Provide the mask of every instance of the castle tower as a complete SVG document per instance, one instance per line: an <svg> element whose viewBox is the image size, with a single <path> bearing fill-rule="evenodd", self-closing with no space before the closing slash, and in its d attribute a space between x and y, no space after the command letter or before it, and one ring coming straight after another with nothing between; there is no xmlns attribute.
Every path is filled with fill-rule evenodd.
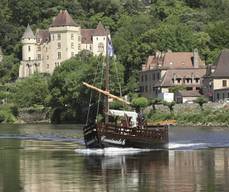
<svg viewBox="0 0 229 192"><path fill-rule="evenodd" d="M102 54L104 56L106 55L107 45L107 36L109 33L104 27L100 21L99 24L98 23L97 27L94 32L93 37L93 53L94 55L98 55Z"/></svg>
<svg viewBox="0 0 229 192"><path fill-rule="evenodd" d="M25 61L35 60L36 50L36 39L34 34L32 30L31 29L30 25L28 25L24 33L21 41L23 46L22 53L22 60Z"/></svg>
<svg viewBox="0 0 229 192"><path fill-rule="evenodd" d="M60 65L61 62L70 58L78 54L81 49L81 30L79 25L77 25L69 14L67 10L61 10L57 16L54 19L49 29L50 35L50 48L51 52L50 56L53 58L51 58L50 69L50 73L52 73L56 66Z"/></svg>

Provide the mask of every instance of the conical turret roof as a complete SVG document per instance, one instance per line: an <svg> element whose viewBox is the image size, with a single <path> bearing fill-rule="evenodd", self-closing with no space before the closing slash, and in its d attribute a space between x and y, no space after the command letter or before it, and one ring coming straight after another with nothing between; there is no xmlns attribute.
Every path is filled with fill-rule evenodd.
<svg viewBox="0 0 229 192"><path fill-rule="evenodd" d="M106 36L107 35L107 31L106 30L101 22L99 22L97 26L97 27L94 32L94 36Z"/></svg>
<svg viewBox="0 0 229 192"><path fill-rule="evenodd" d="M55 18L52 24L51 23L51 27L55 27L68 26L77 26L77 25L74 21L70 15L67 10L61 10L57 16Z"/></svg>
<svg viewBox="0 0 229 192"><path fill-rule="evenodd" d="M214 77L228 77L229 75L229 49L226 49L222 50L222 51L216 63L216 68L214 73L213 74Z"/></svg>
<svg viewBox="0 0 229 192"><path fill-rule="evenodd" d="M22 37L22 39L35 39L35 36L29 24L28 24L26 29Z"/></svg>

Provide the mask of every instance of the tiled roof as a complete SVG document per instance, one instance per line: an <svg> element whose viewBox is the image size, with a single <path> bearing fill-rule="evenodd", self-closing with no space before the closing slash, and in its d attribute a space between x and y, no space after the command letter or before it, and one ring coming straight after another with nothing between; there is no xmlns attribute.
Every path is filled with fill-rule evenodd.
<svg viewBox="0 0 229 192"><path fill-rule="evenodd" d="M108 30L107 32L106 30L101 22L99 22L96 29L95 30L93 35L96 36L106 36L108 34Z"/></svg>
<svg viewBox="0 0 229 192"><path fill-rule="evenodd" d="M193 52L168 52L166 53L161 55L156 57L157 56L149 56L149 57L146 64L146 68L150 69L155 68L160 68L171 69L190 68L194 68L194 56ZM198 67L204 67L204 63L200 58L198 55Z"/></svg>
<svg viewBox="0 0 229 192"><path fill-rule="evenodd" d="M215 71L212 76L215 77L229 77L229 49L224 49L226 50L223 50L218 58L218 59L216 63L216 67Z"/></svg>
<svg viewBox="0 0 229 192"><path fill-rule="evenodd" d="M22 39L35 39L35 36L29 24L28 24L26 29L22 37Z"/></svg>
<svg viewBox="0 0 229 192"><path fill-rule="evenodd" d="M172 70L167 70L160 84L160 86L168 87L173 86L175 85L173 84L172 80L174 77L183 79L184 78L193 78L191 77L197 78L201 78L205 75L206 71L206 69L178 69L174 70L170 69Z"/></svg>
<svg viewBox="0 0 229 192"><path fill-rule="evenodd" d="M81 29L81 43L86 44L92 44L92 37L95 29Z"/></svg>
<svg viewBox="0 0 229 192"><path fill-rule="evenodd" d="M52 24L51 23L51 27L55 27L68 26L77 26L77 25L69 14L67 10L61 10L57 16L55 18Z"/></svg>
<svg viewBox="0 0 229 192"><path fill-rule="evenodd" d="M192 90L188 91L186 90L182 90L184 91L180 91L177 93L183 97L200 97L201 96L200 92L196 90Z"/></svg>
<svg viewBox="0 0 229 192"><path fill-rule="evenodd" d="M46 42L50 41L50 34L48 30L39 30L36 34L36 38L38 43L42 44Z"/></svg>

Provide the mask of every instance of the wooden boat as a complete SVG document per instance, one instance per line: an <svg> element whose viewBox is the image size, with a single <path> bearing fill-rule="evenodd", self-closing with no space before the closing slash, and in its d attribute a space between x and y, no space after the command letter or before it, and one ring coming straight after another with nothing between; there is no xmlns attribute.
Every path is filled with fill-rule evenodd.
<svg viewBox="0 0 229 192"><path fill-rule="evenodd" d="M167 148L168 140L168 125L148 125L141 122L141 115L135 112L130 111L112 110L109 109L107 116L108 122L91 123L85 126L83 130L84 132L84 136L85 144L87 148L93 148L116 147L122 147L145 148ZM111 98L116 99L125 103L130 104L121 98L120 98L100 89L86 83L83 84L90 88L102 93ZM117 120L112 122L109 121L109 117L113 117L113 119L117 117L121 117L123 121L118 123Z"/></svg>
<svg viewBox="0 0 229 192"><path fill-rule="evenodd" d="M168 125L147 125L143 120L141 113L138 113L129 111L109 110L109 103L108 99L111 98L119 101L127 105L131 104L120 97L113 95L109 92L109 59L107 55L107 60L105 68L105 90L100 89L94 86L87 83L82 83L87 87L96 91L104 95L104 106L105 118L104 122L96 122L96 121L86 124L83 129L84 137L85 144L87 148L93 148L116 147L122 147L145 148L167 148L168 140ZM116 120L120 117L121 121ZM111 121L111 119L116 119L115 121Z"/></svg>

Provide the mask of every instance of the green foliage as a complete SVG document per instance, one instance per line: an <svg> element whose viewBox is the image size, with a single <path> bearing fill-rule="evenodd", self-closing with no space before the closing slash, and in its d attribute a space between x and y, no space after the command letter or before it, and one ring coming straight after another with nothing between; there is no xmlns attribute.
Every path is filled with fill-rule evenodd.
<svg viewBox="0 0 229 192"><path fill-rule="evenodd" d="M207 98L206 98L202 96L200 97L198 97L194 102L198 104L199 104L199 105L202 111L203 109L203 105L208 102Z"/></svg>
<svg viewBox="0 0 229 192"><path fill-rule="evenodd" d="M30 107L34 105L46 105L45 100L48 95L49 91L48 90L48 77L43 76L43 75L36 74L32 76L25 79L19 80L16 83L14 89L13 99L16 104L20 107Z"/></svg>
<svg viewBox="0 0 229 192"><path fill-rule="evenodd" d="M0 124L1 122L6 123L12 123L16 122L17 118L16 118L18 114L18 110L16 106L12 105L2 105L0 108Z"/></svg>
<svg viewBox="0 0 229 192"><path fill-rule="evenodd" d="M64 113L68 111L72 111L72 118L79 122L85 119L86 111L84 110L88 107L89 99L90 101L91 90L82 85L83 82L86 82L95 86L99 88L104 89L104 83L102 73L103 75L105 58L101 57L95 57L83 51L76 57L64 62L60 67L56 68L51 78L49 86L50 94L47 100L48 100L49 105L52 109L54 116L57 118L52 121L59 122L64 121L65 117ZM111 68L110 83L110 92L116 95L119 95L119 84L122 85L123 83L123 66L115 60L111 60L110 66ZM96 104L99 99L98 94L93 92L92 102L96 107ZM117 70L118 75L119 76L115 75Z"/></svg>
<svg viewBox="0 0 229 192"><path fill-rule="evenodd" d="M163 105L167 106L169 109L171 114L173 111L173 109L176 103L174 101L172 102L163 101Z"/></svg>
<svg viewBox="0 0 229 192"><path fill-rule="evenodd" d="M144 108L148 106L149 104L149 102L147 98L143 97L137 97L139 98L134 98L131 103L131 105L135 108Z"/></svg>
<svg viewBox="0 0 229 192"><path fill-rule="evenodd" d="M169 88L169 92L173 93L177 93L178 92L186 89L187 88L183 85L176 85L176 86Z"/></svg>

